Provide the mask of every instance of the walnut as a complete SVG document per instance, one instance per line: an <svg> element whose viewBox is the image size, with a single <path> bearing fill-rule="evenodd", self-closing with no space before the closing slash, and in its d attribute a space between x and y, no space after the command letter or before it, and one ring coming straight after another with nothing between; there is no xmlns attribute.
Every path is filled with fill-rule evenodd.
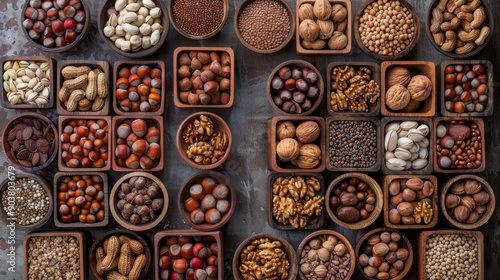
<svg viewBox="0 0 500 280"><path fill-rule="evenodd" d="M312 5L308 3L305 3L300 6L298 11L297 13L300 21L302 21L306 19L309 19L314 20L313 5Z"/></svg>
<svg viewBox="0 0 500 280"><path fill-rule="evenodd" d="M347 45L348 41L347 37L344 33L339 31L335 31L330 39L329 38L328 44L329 48L333 50L340 50L344 49Z"/></svg>
<svg viewBox="0 0 500 280"><path fill-rule="evenodd" d="M296 128L293 122L291 121L281 121L277 123L276 130L276 135L278 140L282 140L286 138L295 138Z"/></svg>
<svg viewBox="0 0 500 280"><path fill-rule="evenodd" d="M299 26L299 36L303 39L309 42L314 42L319 36L320 32L320 28L313 20L307 19L301 22Z"/></svg>
<svg viewBox="0 0 500 280"><path fill-rule="evenodd" d="M410 81L407 87L407 88L411 95L411 98L417 101L422 101L428 98L432 91L432 83L430 79L426 76L424 75L415 75Z"/></svg>
<svg viewBox="0 0 500 280"><path fill-rule="evenodd" d="M306 144L301 147L299 151L299 155L296 160L297 161L291 162L294 163L301 168L307 168L307 169L316 167L320 164L321 160L321 151L319 147L317 145L313 144Z"/></svg>
<svg viewBox="0 0 500 280"><path fill-rule="evenodd" d="M415 207L413 215L416 223L421 223L423 218L424 223L427 224L431 222L433 215L433 210L431 205L427 202L418 202L417 207Z"/></svg>
<svg viewBox="0 0 500 280"><path fill-rule="evenodd" d="M341 4L336 4L332 6L331 20L336 23L344 21L347 17L347 9Z"/></svg>
<svg viewBox="0 0 500 280"><path fill-rule="evenodd" d="M292 138L286 138L278 142L276 149L277 155L282 159L286 161L288 161L296 159L299 155L299 153L300 145L298 141Z"/></svg>
<svg viewBox="0 0 500 280"><path fill-rule="evenodd" d="M317 122L313 121L304 121L297 126L296 130L296 134L298 141L304 144L314 142L320 135L321 130Z"/></svg>
<svg viewBox="0 0 500 280"><path fill-rule="evenodd" d="M386 106L395 111L400 110L406 107L410 101L411 97L411 96L408 90L404 86L400 84L396 84L388 89L386 92L386 101L385 99Z"/></svg>
<svg viewBox="0 0 500 280"><path fill-rule="evenodd" d="M413 112L419 109L422 102L411 99L407 106L400 111L407 113L412 112Z"/></svg>
<svg viewBox="0 0 500 280"><path fill-rule="evenodd" d="M318 19L316 22L316 23L319 27L320 28L319 39L326 40L328 40L333 34L335 30L334 23L330 20L323 21Z"/></svg>
<svg viewBox="0 0 500 280"><path fill-rule="evenodd" d="M321 20L326 20L330 18L332 14L332 7L329 1L330 0L316 0L313 7L313 12L316 17Z"/></svg>
<svg viewBox="0 0 500 280"><path fill-rule="evenodd" d="M331 98L330 105L334 111L342 111L348 108L348 100L349 100L345 94L341 92L332 92L331 94Z"/></svg>
<svg viewBox="0 0 500 280"><path fill-rule="evenodd" d="M401 66L396 66L389 68L389 69L386 74L386 85L388 88L394 86L394 85L399 84L403 86L407 86L411 79L411 73L409 69L405 67Z"/></svg>

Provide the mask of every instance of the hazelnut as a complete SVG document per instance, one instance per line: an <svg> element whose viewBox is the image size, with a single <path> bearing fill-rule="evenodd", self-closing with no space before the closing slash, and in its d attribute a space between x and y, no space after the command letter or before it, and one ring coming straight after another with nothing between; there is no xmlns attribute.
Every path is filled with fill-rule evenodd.
<svg viewBox="0 0 500 280"><path fill-rule="evenodd" d="M335 244L334 251L337 256L342 256L347 252L347 248L344 244L340 243L336 245Z"/></svg>
<svg viewBox="0 0 500 280"><path fill-rule="evenodd" d="M330 252L325 248L320 248L318 251L318 256L321 261L325 261L325 262L329 260L330 258ZM341 244L339 244L334 248L338 248L336 247Z"/></svg>
<svg viewBox="0 0 500 280"><path fill-rule="evenodd" d="M399 194L401 188L400 187L400 182L397 180L393 180L389 185L389 192L391 196L395 196L395 195Z"/></svg>
<svg viewBox="0 0 500 280"><path fill-rule="evenodd" d="M480 192L482 188L482 187L481 183L476 180L470 179L465 182L464 189L466 194L473 195Z"/></svg>
<svg viewBox="0 0 500 280"><path fill-rule="evenodd" d="M394 224L399 224L401 221L401 216L396 208L394 208L389 211L389 220L391 224L396 225Z"/></svg>
<svg viewBox="0 0 500 280"><path fill-rule="evenodd" d="M375 256L382 257L386 255L389 251L389 248L387 244L382 242L380 243L378 243L373 246L373 253Z"/></svg>
<svg viewBox="0 0 500 280"><path fill-rule="evenodd" d="M409 251L405 248L401 248L396 251L396 255L398 259L398 260L402 261L406 261L406 259L407 259L409 255Z"/></svg>
<svg viewBox="0 0 500 280"><path fill-rule="evenodd" d="M461 200L459 196L454 194L447 194L445 198L445 204L446 208L451 209L457 207L459 204L460 206L460 200Z"/></svg>
<svg viewBox="0 0 500 280"><path fill-rule="evenodd" d="M358 204L358 199L355 193L346 193L340 196L340 201L343 206L354 206Z"/></svg>
<svg viewBox="0 0 500 280"><path fill-rule="evenodd" d="M479 205L485 205L489 202L490 198L490 196L487 192L483 190L473 195L473 198L476 204Z"/></svg>
<svg viewBox="0 0 500 280"><path fill-rule="evenodd" d="M345 207L342 207L338 210L337 214L339 218L340 219L345 222L350 223L355 223L359 221L360 219L360 214L359 210L353 207L349 206Z"/></svg>
<svg viewBox="0 0 500 280"><path fill-rule="evenodd" d="M230 192L228 187L227 186L223 184L220 184L216 186L212 192L213 197L218 200L227 198Z"/></svg>
<svg viewBox="0 0 500 280"><path fill-rule="evenodd" d="M215 208L216 204L216 200L214 196L211 194L206 194L203 198L201 202L201 208L207 210L214 208Z"/></svg>
<svg viewBox="0 0 500 280"><path fill-rule="evenodd" d="M460 205L456 207L453 212L453 215L457 221L462 223L466 221L468 219L471 212L468 208L462 205Z"/></svg>
<svg viewBox="0 0 500 280"><path fill-rule="evenodd" d="M404 201L410 202L415 200L417 196L416 192L410 188L407 188L403 190L402 195Z"/></svg>

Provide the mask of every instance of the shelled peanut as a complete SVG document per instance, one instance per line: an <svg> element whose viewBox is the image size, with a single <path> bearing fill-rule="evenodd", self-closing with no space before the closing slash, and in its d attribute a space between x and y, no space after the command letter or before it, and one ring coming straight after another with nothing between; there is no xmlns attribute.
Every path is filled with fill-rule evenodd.
<svg viewBox="0 0 500 280"><path fill-rule="evenodd" d="M79 111L83 112L88 111L96 112L101 110L105 105L109 90L107 76L99 67L79 66L68 65L61 68L62 85L58 93L58 98L68 112Z"/></svg>
<svg viewBox="0 0 500 280"><path fill-rule="evenodd" d="M432 197L435 187L431 181L427 180L423 180L417 176L406 179L396 179L391 181L388 186L390 206L388 216L390 223L394 225L401 224L409 225L416 224L428 224L432 222L434 217L434 212L433 207L435 202L433 202Z"/></svg>
<svg viewBox="0 0 500 280"><path fill-rule="evenodd" d="M12 105L23 104L30 104L42 106L48 103L50 99L51 77L50 67L48 62L34 61L29 61L23 60L19 61L13 60L6 60L3 65L3 86L8 102Z"/></svg>
<svg viewBox="0 0 500 280"><path fill-rule="evenodd" d="M140 64L136 65L128 65L124 66L119 70L115 93L119 109L125 112L157 112L161 106L163 89L162 86L162 77L164 74L159 66L155 64Z"/></svg>
<svg viewBox="0 0 500 280"><path fill-rule="evenodd" d="M207 176L199 183L191 185L189 189L189 197L184 202L184 207L190 214L191 221L195 224L201 224L206 223L211 224L215 224L219 222L225 214L229 212L231 206L229 198L230 194L230 190L228 186L222 183L211 177Z"/></svg>

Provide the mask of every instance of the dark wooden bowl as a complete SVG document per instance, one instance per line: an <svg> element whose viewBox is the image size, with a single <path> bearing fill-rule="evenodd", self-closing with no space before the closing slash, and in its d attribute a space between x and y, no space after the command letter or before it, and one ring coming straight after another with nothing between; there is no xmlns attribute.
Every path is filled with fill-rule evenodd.
<svg viewBox="0 0 500 280"><path fill-rule="evenodd" d="M419 61L385 61L381 63L381 112L382 116L393 116L416 117L432 117L436 115L436 102L438 93L436 92L437 86L435 70L435 65L433 62ZM421 101L421 104L418 110L407 113L400 111L392 111L386 104L386 92L389 88L386 84L386 76L389 69L395 66L402 66L407 68L411 71L417 70L420 74L429 78L432 84L432 91L429 97L425 101Z"/></svg>
<svg viewBox="0 0 500 280"><path fill-rule="evenodd" d="M144 253L146 256L146 262L145 266L140 275L139 279L146 279L151 265L151 252L147 242L141 235L132 231L119 229L106 232L105 234L97 238L91 246L89 251L88 260L93 277L98 280L106 280L107 278L99 275L96 268L97 264L96 253L97 248L103 246L104 240L114 235L118 237L122 235L138 241L141 243L144 249Z"/></svg>
<svg viewBox="0 0 500 280"><path fill-rule="evenodd" d="M361 4L356 13L354 17L353 24L353 31L355 40L359 48L366 54L376 59L381 60L397 60L407 55L414 48L418 41L420 36L420 21L419 16L414 7L405 0L398 0L403 6L407 7L409 11L413 16L415 28L415 35L412 40L410 44L402 51L394 55L381 55L373 52L368 49L362 42L361 37L359 31L359 21L363 13L365 8L370 4L378 0L366 0Z"/></svg>
<svg viewBox="0 0 500 280"><path fill-rule="evenodd" d="M423 229L432 228L437 225L438 219L438 182L436 177L431 175L420 175L416 176L408 175L387 175L383 177L382 182L384 198L384 225L389 228L393 228L402 230L413 229ZM419 224L406 225L402 223L396 224L392 224L389 219L389 212L391 208L390 198L392 197L389 193L389 186L392 181L397 180L414 178L415 177L421 178L423 180L427 180L431 182L434 187L434 191L430 197L432 204L433 216L431 222L427 224L423 223Z"/></svg>
<svg viewBox="0 0 500 280"><path fill-rule="evenodd" d="M194 35L190 34L185 31L179 26L177 24L175 20L175 18L173 10L173 6L175 1L169 1L168 4L168 16L170 20L171 25L175 28L175 30L183 36L189 39L197 40L201 40L210 38L214 36L220 32L220 31L224 26L227 20L230 8L228 0L222 0L223 2L223 17L217 28L213 31L207 34L201 35ZM196 17L198 15L192 15Z"/></svg>
<svg viewBox="0 0 500 280"><path fill-rule="evenodd" d="M54 206L54 201L52 195L52 190L49 186L45 179L37 175L28 173L17 173L17 174L13 171L8 171L7 179L3 181L0 185L0 196L4 197L5 191L9 191L9 186L14 182L22 178L31 179L39 183L46 193L49 199L49 208L45 216L38 222L33 224L27 225L21 225L16 220L15 224L15 228L26 231L32 231L41 227L48 221L51 219ZM0 209L0 219L6 226L12 223L3 205ZM13 211L17 211L22 210L15 205Z"/></svg>
<svg viewBox="0 0 500 280"><path fill-rule="evenodd" d="M109 196L109 206L112 215L115 220L123 227L127 229L135 232L140 231L144 231L152 229L160 223L166 215L168 209L169 203L169 198L168 193L166 187L161 180L157 177L149 173L145 172L133 172L125 175L120 178L114 185ZM162 192L162 196L164 201L163 207L160 213L156 213L156 217L152 220L146 223L134 224L121 217L120 210L116 207L119 200L118 195L118 189L122 183L131 178L131 177L140 176L149 179L158 184Z"/></svg>
<svg viewBox="0 0 500 280"><path fill-rule="evenodd" d="M106 0L101 6L98 20L97 20L99 32L104 40L111 49L120 55L127 57L136 59L145 57L149 56L153 54L161 48L164 42L167 37L169 28L169 21L167 17L167 10L164 5L163 1L153 0L156 5L156 7L160 7L161 11L162 11L161 18L162 23L161 24L163 28L160 38L157 44L147 49L142 49L136 52L126 52L122 50L115 46L114 42L104 35L103 30L108 20L107 11L110 7L114 6L115 0Z"/></svg>
<svg viewBox="0 0 500 280"><path fill-rule="evenodd" d="M299 116L295 117L289 116L284 116L280 117L274 117L268 120L268 166L272 171L281 172L321 172L325 169L325 165L327 161L327 155L326 142L327 136L325 129L325 122L322 117L306 116ZM276 132L277 124L282 121L292 121L297 125L302 122L307 121L314 121L319 125L321 132L317 140L312 143L315 144L321 149L321 159L320 163L317 167L309 169L297 167L289 162L280 162L276 152L278 143L280 142L277 138L277 130Z"/></svg>
<svg viewBox="0 0 500 280"><path fill-rule="evenodd" d="M269 54L274 53L284 48L291 40L294 34L295 28L295 19L294 14L291 8L286 1L280 0L274 0L284 6L288 12L288 16L290 20L290 31L288 35L284 41L277 47L272 49L259 49L251 45L243 39L238 26L239 18L244 9L251 3L255 0L246 0L240 4L236 10L234 17L234 30L239 42L248 49L254 52L262 54Z"/></svg>
<svg viewBox="0 0 500 280"><path fill-rule="evenodd" d="M439 90L440 112L442 116L451 117L481 117L490 116L493 114L494 106L494 87L493 85L494 81L493 70L493 66L491 62L487 60L452 60L450 61L445 61L440 63L439 66L438 78L440 83ZM488 78L487 89L488 87L488 100L485 104L485 109L481 112L467 112L459 113L448 111L446 108L446 99L444 93L446 89L446 85L445 78L446 77L445 70L447 66L452 65L474 65L479 63L485 67L485 72Z"/></svg>
<svg viewBox="0 0 500 280"><path fill-rule="evenodd" d="M101 110L97 111L81 111L77 110L71 112L66 110L64 103L57 98L56 104L57 112L60 115L82 116L89 115L108 115L110 111L110 95L114 95L111 91L110 81L109 80L110 74L109 63L105 61L97 61L75 60L66 60L58 63L57 72L57 85L56 92L58 93L62 86L65 79L61 74L61 69L68 65L75 66L87 66L93 69L99 69L105 74L107 78L108 96L106 97L104 106Z"/></svg>
<svg viewBox="0 0 500 280"><path fill-rule="evenodd" d="M192 114L185 119L180 125L177 131L176 140L177 151L183 160L190 166L197 169L206 170L215 169L223 164L227 159L230 153L232 144L232 140L231 129L224 120L219 116L213 113L207 112L198 112ZM228 140L228 144L224 154L216 163L204 165L195 163L195 162L187 157L186 152L188 146L183 139L182 135L185 127L191 122L199 117L200 115L204 115L210 118L214 125L215 130L219 130L225 132Z"/></svg>
<svg viewBox="0 0 500 280"><path fill-rule="evenodd" d="M128 60L126 61L117 61L114 63L113 70L112 93L110 93L112 96L113 108L114 112L118 115L134 116L137 115L158 116L162 116L165 108L167 92L166 89L166 82L165 80L167 75L164 61L160 60ZM116 83L119 78L119 71L124 67L129 67L135 65L147 65L153 67L159 67L162 73L161 86L161 99L158 110L153 112L128 112L121 109L115 93L117 88Z"/></svg>
<svg viewBox="0 0 500 280"><path fill-rule="evenodd" d="M56 127L51 120L44 116L40 114L34 113L21 113L14 118L7 122L2 134L2 148L6 157L7 161L16 168L30 173L39 171L49 166L55 158L57 154L57 150L59 139ZM25 167L18 163L12 155L11 148L8 139L8 134L11 128L17 124L21 122L24 117L38 120L44 123L48 127L50 127L50 131L52 131L55 137L51 145L51 152L49 152L48 158L45 164L29 167Z"/></svg>
<svg viewBox="0 0 500 280"><path fill-rule="evenodd" d="M50 76L50 82L49 99L47 104L41 105L19 104L13 105L9 102L7 98L7 93L3 86L2 89L2 96L0 100L1 104L3 108L16 109L45 109L52 108L54 103L54 85L53 81L55 80L54 75L55 67L55 62L52 58L41 56L11 56L9 57L3 57L0 61L1 66L0 71L2 75L0 77L0 83L2 86L5 81L3 75L5 71L3 66L5 62L10 61L22 61L22 60L38 62L44 62L48 63L51 75Z"/></svg>
<svg viewBox="0 0 500 280"><path fill-rule="evenodd" d="M281 248L287 255L290 266L287 277L282 279L291 280L297 278L298 265L297 256L293 247L283 238L277 235L265 233L258 233L260 234L255 234L245 239L238 247L235 252L233 256L232 262L232 266L233 276L235 280L244 280L245 278L241 275L239 271L239 267L241 264L240 256L245 247L249 245L252 241L261 239L266 238L272 241L278 241L282 244Z"/></svg>
<svg viewBox="0 0 500 280"><path fill-rule="evenodd" d="M173 61L173 93L174 103L176 107L181 108L228 108L232 107L234 103L235 83L235 58L233 49L229 47L179 47L174 50ZM178 83L180 79L178 76L178 71L179 64L178 60L181 53L191 51L202 51L211 52L228 53L230 57L231 62L230 86L229 95L230 93L230 101L226 104L213 105L209 104L205 105L201 104L195 105L188 104L181 101L180 96L180 92L179 88Z"/></svg>
<svg viewBox="0 0 500 280"><path fill-rule="evenodd" d="M329 185L326 192L325 199L325 203L327 212L331 220L335 223L347 229L353 230L357 230L365 228L369 226L376 221L380 214L382 210L384 201L382 191L378 183L371 177L365 174L353 172L354 173L345 173L335 178ZM376 197L375 209L371 212L369 217L364 220L360 220L355 223L348 223L341 220L337 217L336 213L336 209L332 209L330 205L330 199L333 194L333 190L336 185L340 182L349 178L357 178L362 181L363 181L369 185L375 193Z"/></svg>
<svg viewBox="0 0 500 280"><path fill-rule="evenodd" d="M281 63L273 69L269 76L266 84L267 98L271 106L280 114L288 116L300 116L309 115L313 113L319 106L323 99L324 93L324 81L322 76L315 66L308 62L303 60L296 59L292 59ZM311 109L304 111L300 113L288 113L284 111L275 104L273 99L273 95L274 91L271 87L271 83L273 78L280 69L285 66L303 68L308 68L312 70L316 73L318 77L317 86L319 89L319 95L312 105Z"/></svg>
<svg viewBox="0 0 500 280"><path fill-rule="evenodd" d="M326 213L325 206L328 202L325 196L325 200L321 214L321 215L316 218L316 221L312 220L312 223L308 223L306 227L298 229L289 224L285 225L277 221L274 216L272 211L273 207L273 184L276 179L280 177L298 176L307 177L315 177L319 181L321 188L319 192L315 192L315 194L324 197L325 189L324 178L320 173L304 172L299 172L295 173L272 173L268 176L267 207L267 220L269 225L273 228L279 230L316 230L322 228L325 223L326 217Z"/></svg>
<svg viewBox="0 0 500 280"><path fill-rule="evenodd" d="M478 176L467 174L457 175L446 181L441 191L440 198L440 206L443 213L446 219L453 225L458 228L466 230L470 230L478 228L487 223L492 216L495 209L496 202L494 190L488 182L482 178ZM458 221L454 218L449 215L445 203L445 198L449 191L449 189L455 182L468 180L469 179L473 179L480 182L483 188L490 196L490 200L487 205L487 209L485 213L479 218L479 220L472 224L462 223Z"/></svg>

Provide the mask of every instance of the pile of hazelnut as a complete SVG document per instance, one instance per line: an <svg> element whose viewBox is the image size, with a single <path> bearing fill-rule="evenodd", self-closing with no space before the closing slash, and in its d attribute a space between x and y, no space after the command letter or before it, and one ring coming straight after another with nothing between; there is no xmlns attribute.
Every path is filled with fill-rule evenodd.
<svg viewBox="0 0 500 280"><path fill-rule="evenodd" d="M479 181L474 179L468 179L466 180L458 180L450 187L445 197L445 205L448 215L460 223L472 224L477 222L489 208L490 195Z"/></svg>
<svg viewBox="0 0 500 280"><path fill-rule="evenodd" d="M332 194L329 200L330 206L336 216L342 221L346 223L356 223L361 220L365 220L369 218L372 212L375 210L377 198L376 194L372 188L364 181L355 177L344 179L336 185L335 185L331 193Z"/></svg>
<svg viewBox="0 0 500 280"><path fill-rule="evenodd" d="M276 139L279 141L276 145L276 151L278 162L282 163L286 162L290 162L291 164L300 168L309 169L318 167L320 165L322 157L322 152L316 141L320 138L321 130L320 126L316 121L312 121L293 122L288 120L278 121L276 128Z"/></svg>
<svg viewBox="0 0 500 280"><path fill-rule="evenodd" d="M396 179L391 181L388 188L389 192L389 198L390 202L388 215L389 221L392 225L402 224L409 225L422 223L427 224L431 223L433 219L435 204L432 199L435 187L430 180L423 180L419 177L415 176L407 179Z"/></svg>
<svg viewBox="0 0 500 280"><path fill-rule="evenodd" d="M489 70L486 65L481 64L465 65L458 64L456 65L447 65L444 71L445 73L444 82L445 82L444 89L445 107L447 111L456 113L471 112L483 112L486 108L488 101L488 76L487 71Z"/></svg>
<svg viewBox="0 0 500 280"><path fill-rule="evenodd" d="M394 66L389 68L386 74L386 79L385 104L391 111L400 111L407 113L418 111L426 100L433 92L433 85L429 77L419 73L415 74L416 69L412 69L402 66Z"/></svg>

